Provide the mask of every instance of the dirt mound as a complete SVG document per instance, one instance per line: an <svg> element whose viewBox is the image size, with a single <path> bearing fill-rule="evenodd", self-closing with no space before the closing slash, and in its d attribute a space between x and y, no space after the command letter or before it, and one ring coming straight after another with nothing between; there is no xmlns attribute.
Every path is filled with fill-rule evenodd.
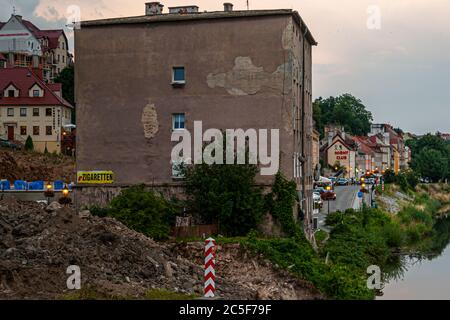
<svg viewBox="0 0 450 320"><path fill-rule="evenodd" d="M34 152L16 151L4 149L0 149L0 179L6 179L12 182L15 180L24 180L28 181L39 180L56 180L61 179L67 182L72 181L74 177L75 163L73 158L63 155L43 154Z"/></svg>
<svg viewBox="0 0 450 320"><path fill-rule="evenodd" d="M268 299L281 300L323 299L323 297L311 283L296 278L284 271L275 269L272 263L262 257L251 254L238 244L227 244L218 246L216 264L216 274L220 275L216 281L218 288L221 288L221 295L227 297L235 299L253 299L264 300ZM200 264L204 258L202 252L203 243L181 243L173 248L173 251L185 258Z"/></svg>
<svg viewBox="0 0 450 320"><path fill-rule="evenodd" d="M9 198L0 202L0 299L51 299L60 298L69 293L66 284L68 276L65 271L69 265L78 265L81 270L82 288L93 288L108 295L131 298L143 298L148 290L153 288L164 289L169 291L201 295L203 282L203 245L199 243L182 244L158 243L137 232L130 230L114 219L93 217L86 212L76 213L72 208L63 208L55 210L47 210L39 204L28 202L19 202ZM249 257L240 247L231 245L219 248L217 262L218 294L227 299L238 298L247 299L261 298L269 299L320 298L319 294L309 285L273 269L269 262Z"/></svg>

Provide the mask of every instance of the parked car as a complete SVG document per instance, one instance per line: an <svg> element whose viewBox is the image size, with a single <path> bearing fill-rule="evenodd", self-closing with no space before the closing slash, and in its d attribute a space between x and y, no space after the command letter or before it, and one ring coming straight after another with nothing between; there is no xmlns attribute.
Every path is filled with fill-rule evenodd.
<svg viewBox="0 0 450 320"><path fill-rule="evenodd" d="M315 207L317 206L318 209L321 209L323 205L323 200L322 202L321 194L317 192L313 192L313 199Z"/></svg>
<svg viewBox="0 0 450 320"><path fill-rule="evenodd" d="M323 200L325 201L336 200L336 193L330 190L331 191L326 191L322 193L321 194L322 201Z"/></svg>
<svg viewBox="0 0 450 320"><path fill-rule="evenodd" d="M313 190L314 193L318 193L319 195L327 191L322 187L318 187Z"/></svg>
<svg viewBox="0 0 450 320"><path fill-rule="evenodd" d="M349 184L349 180L345 178L339 178L338 180L337 178L336 184L339 185L344 186Z"/></svg>
<svg viewBox="0 0 450 320"><path fill-rule="evenodd" d="M21 145L17 144L5 139L0 138L0 147L10 148L15 150L19 150L23 147Z"/></svg>

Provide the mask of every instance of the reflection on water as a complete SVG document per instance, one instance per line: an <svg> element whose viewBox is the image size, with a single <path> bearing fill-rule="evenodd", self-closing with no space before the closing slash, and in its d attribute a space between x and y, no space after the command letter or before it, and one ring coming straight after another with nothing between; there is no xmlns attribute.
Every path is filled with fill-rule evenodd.
<svg viewBox="0 0 450 320"><path fill-rule="evenodd" d="M383 295L376 299L450 299L450 246L448 246L450 239L450 220L442 220L437 222L434 228L434 233L430 240L423 243L420 254L416 254L412 256L401 256L394 258L389 265L384 271L384 279L385 285L383 290Z"/></svg>

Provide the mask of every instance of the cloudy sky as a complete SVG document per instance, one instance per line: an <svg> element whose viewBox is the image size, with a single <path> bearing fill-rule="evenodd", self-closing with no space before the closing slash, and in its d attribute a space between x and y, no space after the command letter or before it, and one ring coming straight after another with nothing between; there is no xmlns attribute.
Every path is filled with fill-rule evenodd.
<svg viewBox="0 0 450 320"><path fill-rule="evenodd" d="M450 22L447 18L450 14L450 0L254 0L249 0L250 9L284 8L297 10L305 20L319 44L314 50L314 85L313 89L315 97L350 93L360 98L372 112L376 122L386 122L417 134L437 131L450 132ZM80 7L82 20L123 16L143 15L145 0L0 0L0 20L4 21L9 18L14 5L16 11L42 28L61 28L67 23L68 9L72 4ZM224 1L204 0L161 0L167 10L167 6L198 4L201 10L222 10ZM235 10L246 10L246 0L231 0L235 6Z"/></svg>

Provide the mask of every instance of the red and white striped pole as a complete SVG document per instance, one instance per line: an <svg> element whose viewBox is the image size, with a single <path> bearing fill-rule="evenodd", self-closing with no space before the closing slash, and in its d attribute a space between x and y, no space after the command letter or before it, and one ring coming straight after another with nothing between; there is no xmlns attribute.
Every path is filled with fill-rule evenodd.
<svg viewBox="0 0 450 320"><path fill-rule="evenodd" d="M205 267L204 282L204 298L213 298L215 295L215 265L216 243L213 238L209 238L205 240L205 262L204 269Z"/></svg>

